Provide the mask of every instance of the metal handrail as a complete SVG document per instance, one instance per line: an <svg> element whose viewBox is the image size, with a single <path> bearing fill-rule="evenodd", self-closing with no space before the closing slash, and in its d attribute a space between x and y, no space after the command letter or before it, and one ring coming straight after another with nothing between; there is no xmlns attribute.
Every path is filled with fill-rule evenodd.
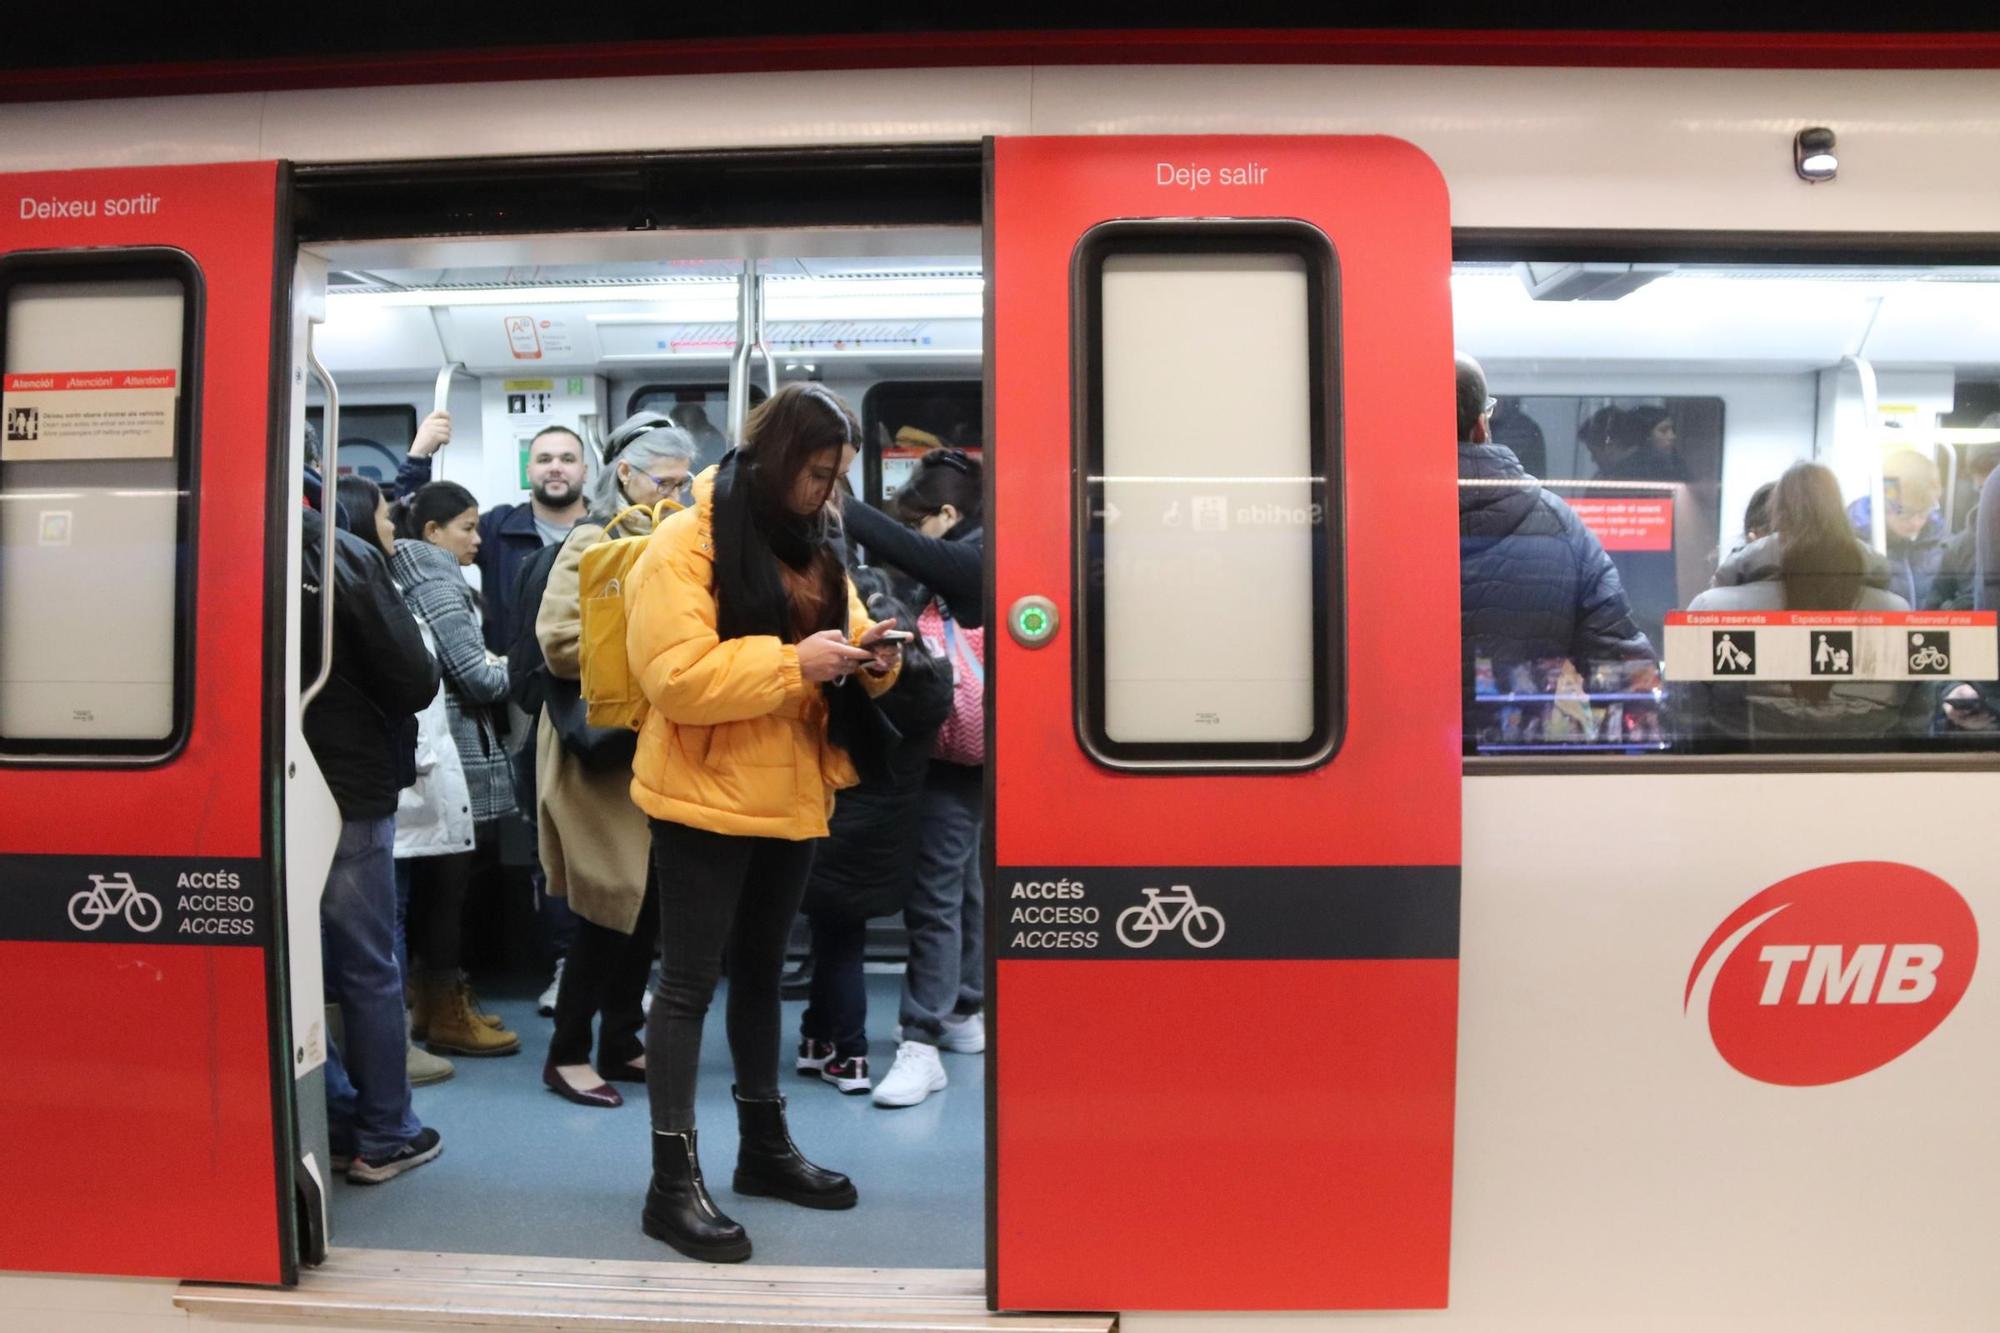
<svg viewBox="0 0 2000 1333"><path fill-rule="evenodd" d="M322 521L321 600L321 657L315 678L301 691L301 713L324 688L330 679L333 658L335 549L337 540L337 526L334 515L334 471L329 467L322 477L320 515ZM317 322L308 322L305 356L308 369L320 383L326 396L324 413L325 439L332 442L331 451L323 451L326 458L336 458L339 435L339 396L334 380L318 359L314 343Z"/></svg>
<svg viewBox="0 0 2000 1333"><path fill-rule="evenodd" d="M451 384L454 377L461 374L472 377L463 362L451 361L442 367L436 379L433 398L434 412L447 412ZM443 450L439 449L431 455L433 480L444 479L441 465Z"/></svg>

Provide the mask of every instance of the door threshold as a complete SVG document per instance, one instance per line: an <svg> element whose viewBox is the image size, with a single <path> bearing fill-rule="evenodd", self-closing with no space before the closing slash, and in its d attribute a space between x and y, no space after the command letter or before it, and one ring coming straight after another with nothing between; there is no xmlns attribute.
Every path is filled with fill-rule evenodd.
<svg viewBox="0 0 2000 1333"><path fill-rule="evenodd" d="M324 1325L471 1326L707 1330L730 1333L759 1328L835 1333L853 1330L967 1330L1004 1328L1015 1333L1109 1333L1117 1327L1116 1315L993 1315L986 1310L984 1273L967 1269L765 1267L433 1253L335 1247L323 1266L303 1271L298 1287L287 1289L184 1283L174 1304L199 1319L313 1322Z"/></svg>

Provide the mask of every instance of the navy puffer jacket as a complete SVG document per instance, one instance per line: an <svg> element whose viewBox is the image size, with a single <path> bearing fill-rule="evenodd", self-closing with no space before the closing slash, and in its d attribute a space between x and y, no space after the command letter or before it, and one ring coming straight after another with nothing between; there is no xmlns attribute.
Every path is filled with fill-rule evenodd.
<svg viewBox="0 0 2000 1333"><path fill-rule="evenodd" d="M1569 507L1525 471L1511 450L1492 444L1459 445L1462 649L1468 682L1474 657L1489 657L1497 664L1567 657L1587 676L1592 662L1654 660L1654 647L1636 626L1616 568L1598 540Z"/></svg>

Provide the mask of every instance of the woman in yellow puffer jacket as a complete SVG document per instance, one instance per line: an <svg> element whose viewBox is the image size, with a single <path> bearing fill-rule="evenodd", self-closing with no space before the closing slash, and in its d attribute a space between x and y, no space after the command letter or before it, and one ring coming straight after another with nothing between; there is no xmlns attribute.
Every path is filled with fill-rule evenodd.
<svg viewBox="0 0 2000 1333"><path fill-rule="evenodd" d="M853 784L884 748L883 723L870 698L894 685L901 650L884 636L893 622L871 625L845 574L835 483L853 457L861 431L852 409L821 385L786 386L749 416L741 447L696 480L694 506L662 522L636 563L625 591L629 662L649 705L635 756L631 798L651 819L652 853L661 895L663 974L648 1028L646 1061L653 1130L653 1175L641 1220L646 1232L690 1257L719 1263L746 1259L752 1247L742 1228L717 1209L701 1181L693 1107L702 1027L726 948L730 975L727 1022L741 1135L734 1189L823 1209L852 1208L859 1197L850 1179L807 1162L789 1138L779 1091L780 977L791 923L802 897L816 839L825 837L835 791Z"/></svg>

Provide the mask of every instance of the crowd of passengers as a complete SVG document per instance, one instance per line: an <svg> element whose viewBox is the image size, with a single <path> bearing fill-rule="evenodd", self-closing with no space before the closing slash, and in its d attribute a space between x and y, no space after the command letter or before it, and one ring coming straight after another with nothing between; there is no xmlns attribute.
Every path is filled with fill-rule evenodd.
<svg viewBox="0 0 2000 1333"><path fill-rule="evenodd" d="M449 1058L513 1055L523 1040L478 1003L462 968L465 922L489 900L502 824L523 817L537 830L541 896L562 963L542 1007L554 1017L541 1076L551 1092L587 1107L619 1107L618 1083L645 1085L654 1134L643 1228L688 1256L745 1259L751 1242L706 1192L696 1151L695 1090L703 1021L723 967L739 1136L734 1189L822 1209L853 1206L854 1183L805 1159L789 1135L781 1091L781 976L794 917L809 921L815 964L793 1068L886 1107L911 1107L948 1084L942 1053L983 1051L981 842L984 676L982 486L978 457L946 446L926 452L885 514L844 492L861 429L851 408L822 385L789 385L750 414L740 446L695 476L698 442L666 416L643 411L618 427L595 460L575 432L551 426L529 446L529 501L490 508L430 471L452 428L445 413L425 419L390 494L355 476L333 487L337 558L332 680L306 713L306 732L345 820L322 908L329 997L341 1007L345 1033L327 1068L334 1152L353 1182L382 1182L437 1155L441 1140L413 1114L411 1086L451 1077ZM1456 368L1463 637L1467 702L1496 672L1555 661L1578 698L1605 672L1673 696L1694 727L1736 734L1991 729L1992 683L1764 683L1661 690L1656 647L1636 623L1617 569L1591 530L1499 441L1483 371L1465 356ZM1830 470L1801 461L1756 494L1744 538L1690 610L1991 608L2000 579L2000 474L1987 479L1968 538L1942 542L1935 468L1914 452L1887 462L1886 556L1870 547L1867 505L1846 506ZM877 1084L869 1071L863 953L868 920L902 912L909 933L895 1062ZM1586 441L1603 475L1661 481L1680 476L1670 421L1598 413ZM583 686L592 652L613 652L639 684L638 725L593 725ZM324 498L308 488L306 625L315 627ZM607 647L585 633L584 602L607 592L623 606L622 634ZM628 542L629 567L586 559L605 542ZM623 586L591 586L593 566L623 570Z"/></svg>
<svg viewBox="0 0 2000 1333"><path fill-rule="evenodd" d="M733 1189L827 1210L854 1206L854 1182L805 1158L790 1137L781 1087L781 977L794 918L809 922L814 965L793 1068L889 1109L916 1105L949 1083L942 1053L982 1052L984 675L982 481L978 455L939 444L920 459L885 514L845 492L861 429L852 408L822 385L789 385L750 413L740 446L697 475L698 441L667 416L643 411L619 426L595 459L575 431L549 427L528 448L529 500L482 511L471 492L430 472L452 429L446 413L426 418L389 493L358 476L307 485L305 623L316 628L325 512L336 520L332 678L306 712L305 731L344 820L322 907L326 984L343 1024L326 1069L334 1163L353 1183L380 1183L436 1157L442 1140L414 1114L411 1087L452 1077L449 1058L514 1055L523 1039L479 1003L463 968L467 916L489 911L503 826L524 818L537 832L542 921L560 948L542 1082L584 1107L618 1108L618 1083L644 1085L654 1134L642 1228L691 1258L747 1259L751 1241L706 1190L697 1155L696 1080L704 1019L723 970L739 1135ZM894 1064L876 1080L869 1070L863 956L868 921L902 912L908 939ZM615 654L639 689L631 725L592 725L591 654ZM622 632L610 647L586 634L584 602L607 593L619 602Z"/></svg>
<svg viewBox="0 0 2000 1333"><path fill-rule="evenodd" d="M1541 430L1519 413L1501 413L1477 361L1461 354L1457 363L1463 693L1468 751L1492 741L1560 746L1569 741L1661 749L1674 739L1738 744L1759 741L1848 744L1945 737L1973 738L2000 727L2000 694L1992 681L1691 683L1666 681L1655 642L1639 628L1618 570L1599 540L1563 499L1544 487L1507 442L1540 456ZM1933 459L1907 447L1885 455L1881 550L1874 545L1871 497L1845 503L1835 474L1819 462L1799 461L1754 492L1744 517L1742 544L1718 560L1709 586L1686 603L1689 612L1992 610L2000 607L2000 445L1972 449L1966 462L1977 504L1959 533L1947 540L1939 471ZM1685 482L1671 422L1660 409L1607 407L1592 415L1579 434L1601 480ZM1494 707L1519 696L1552 701L1533 709ZM2000 429L2000 413L1983 424Z"/></svg>

